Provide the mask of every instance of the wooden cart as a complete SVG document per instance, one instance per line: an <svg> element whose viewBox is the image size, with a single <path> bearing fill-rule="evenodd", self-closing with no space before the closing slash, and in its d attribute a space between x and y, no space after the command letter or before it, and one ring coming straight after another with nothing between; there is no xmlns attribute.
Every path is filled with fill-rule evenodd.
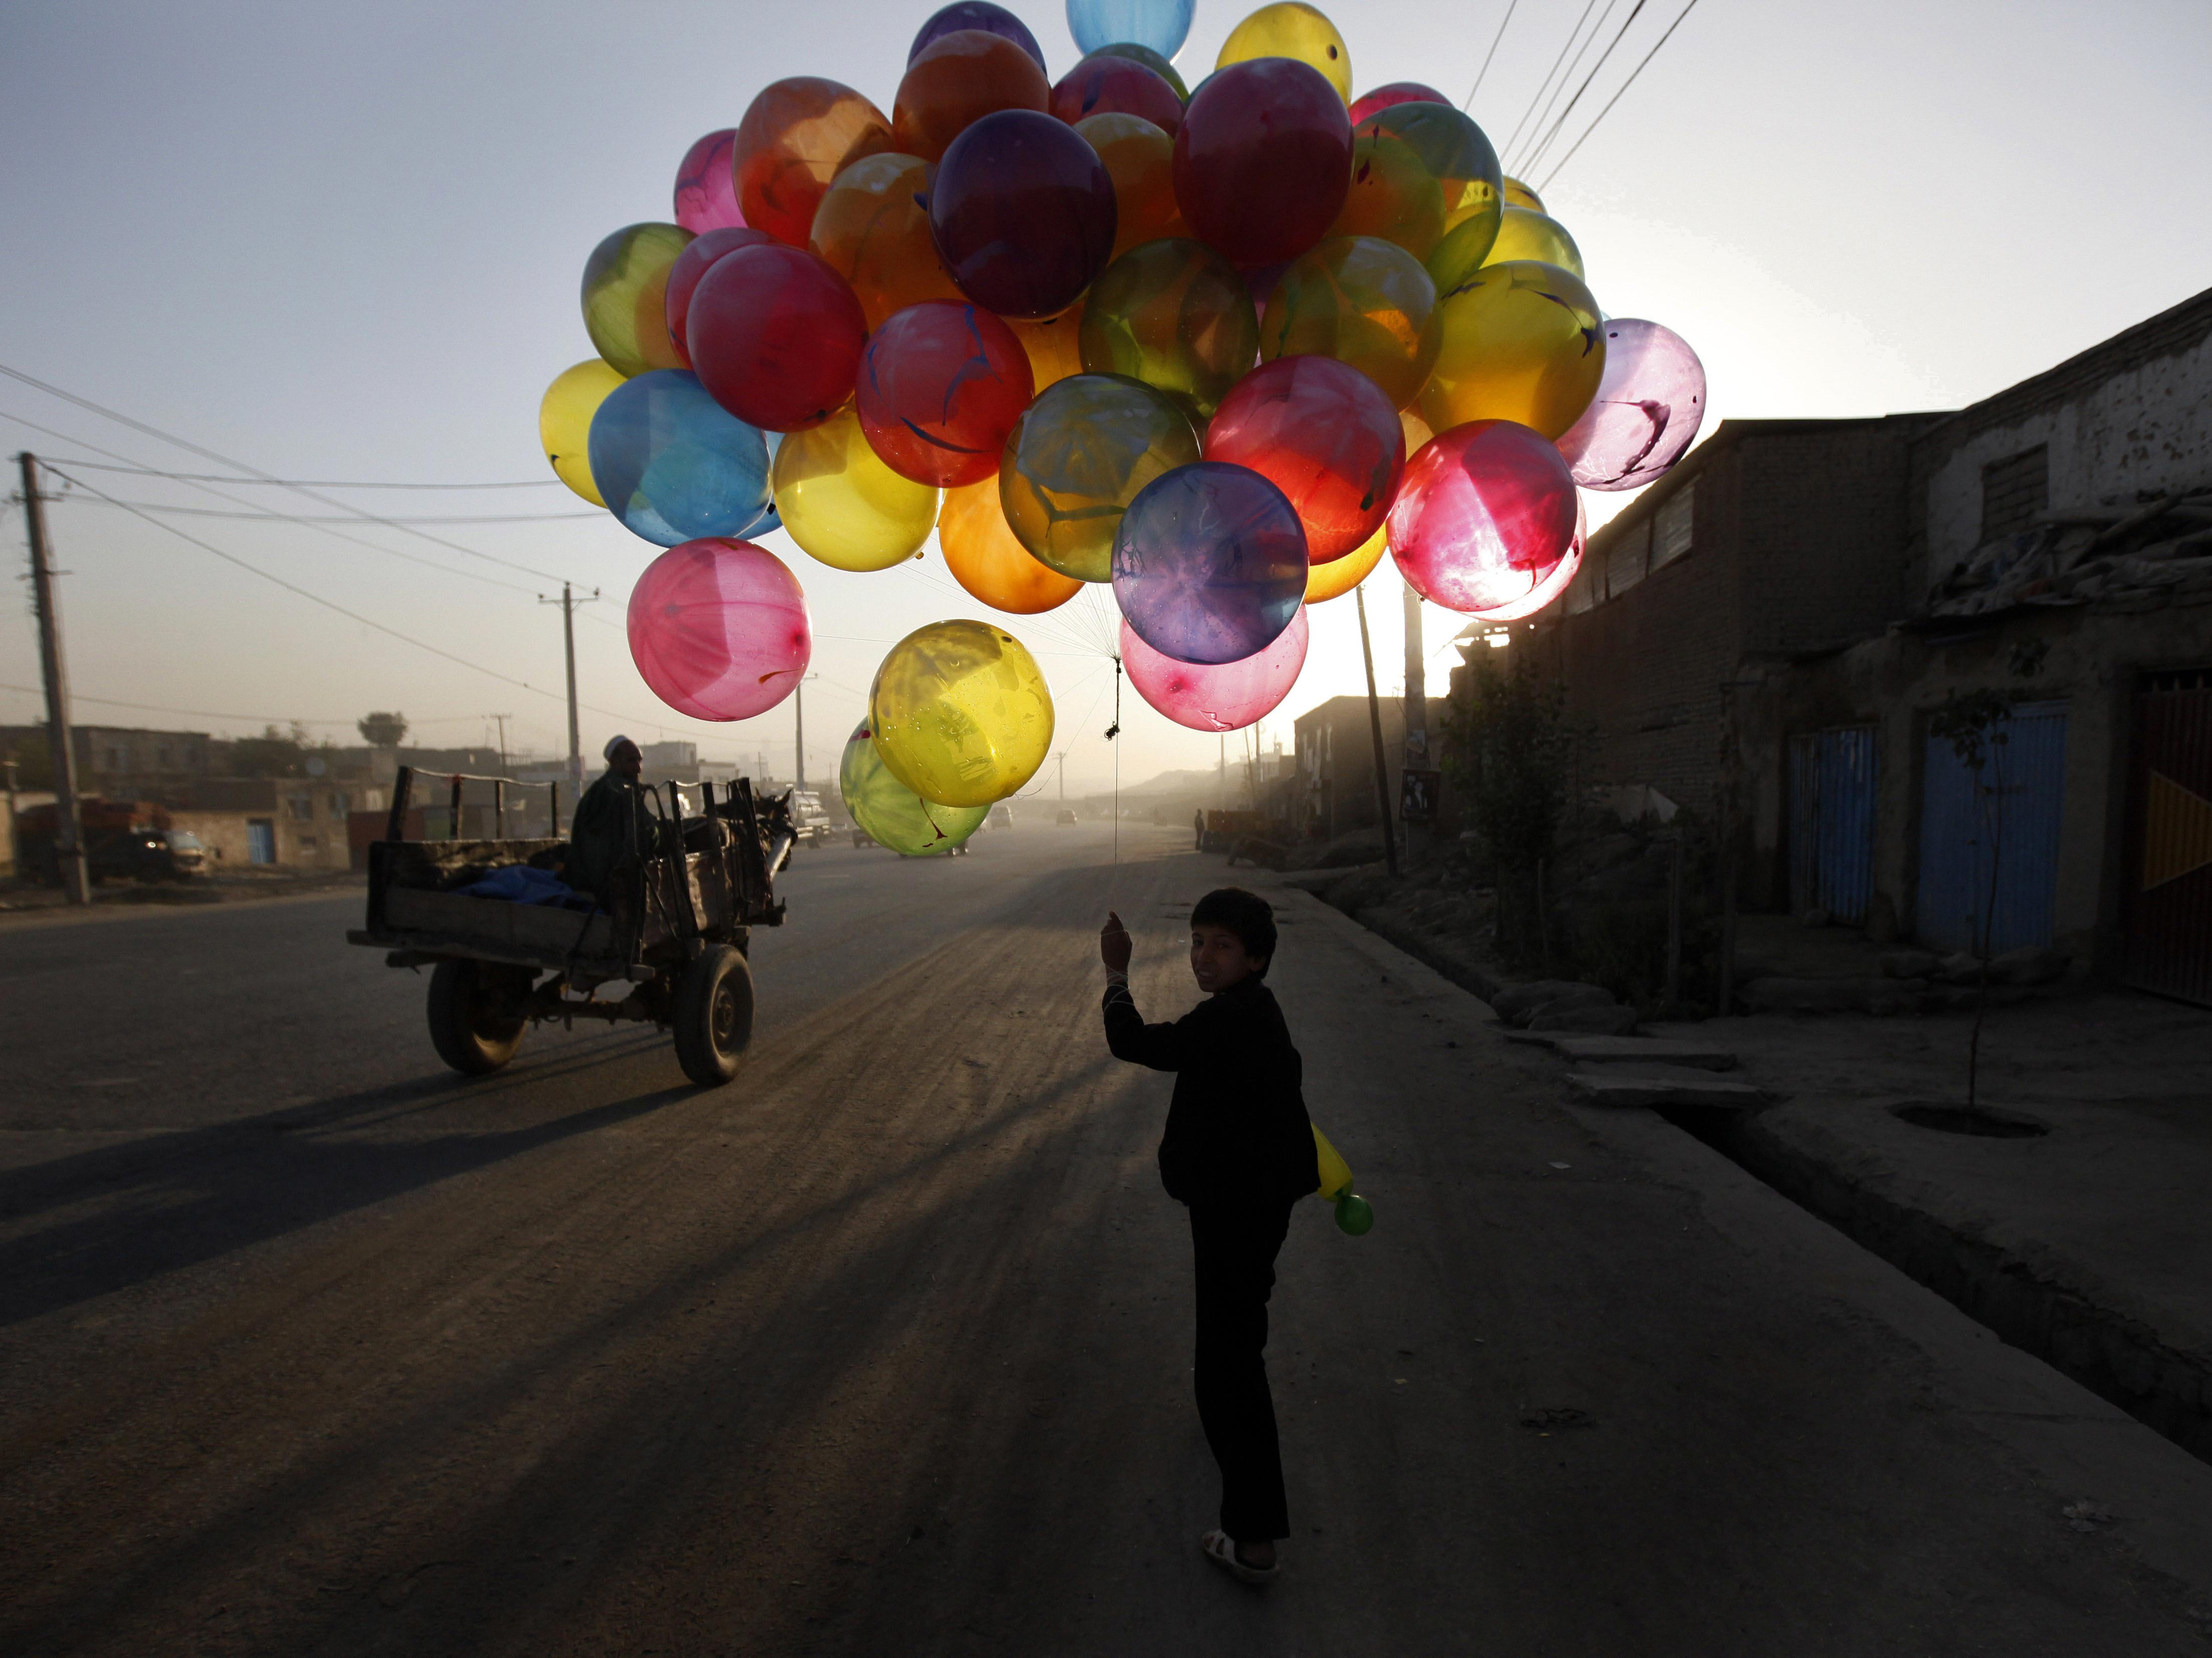
<svg viewBox="0 0 2212 1658"><path fill-rule="evenodd" d="M566 841L550 838L459 839L464 783L494 784L497 824L503 827L510 780L451 776L453 838L409 841L404 837L416 773L400 768L385 839L369 844L367 925L347 933L349 943L386 950L389 967L431 969L428 1014L432 1045L449 1066L466 1074L492 1073L509 1063L528 1024L546 1020L649 1021L671 1030L684 1074L704 1086L730 1081L750 1036L754 999L747 953L751 926L781 925L785 911L771 890L794 840L787 794L756 801L749 780L736 780L717 801L714 784L697 785L700 811L687 814L678 785L651 789L655 844L618 872L589 910L509 902L459 892L494 871L522 864L554 871L565 860ZM620 981L629 987L617 1000L594 996L598 988Z"/></svg>

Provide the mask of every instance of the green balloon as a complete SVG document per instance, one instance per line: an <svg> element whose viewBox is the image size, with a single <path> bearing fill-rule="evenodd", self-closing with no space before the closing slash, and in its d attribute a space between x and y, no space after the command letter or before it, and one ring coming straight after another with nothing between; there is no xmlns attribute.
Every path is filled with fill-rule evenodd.
<svg viewBox="0 0 2212 1658"><path fill-rule="evenodd" d="M923 856L951 852L971 836L988 817L990 807L949 807L926 801L896 778L884 764L875 748L871 724L864 720L848 739L842 762L840 784L846 809L858 826L881 846L906 856Z"/></svg>
<svg viewBox="0 0 2212 1658"><path fill-rule="evenodd" d="M1351 1236L1363 1236L1370 1230L1374 1224L1374 1212L1367 1200L1356 1194L1347 1193L1338 1199L1335 1205L1336 1223L1341 1230Z"/></svg>
<svg viewBox="0 0 2212 1658"><path fill-rule="evenodd" d="M1226 392L1254 366L1261 333L1250 289L1233 264L1200 240L1169 237L1140 245L1118 257L1095 281L1086 298L1078 337L1083 367L1087 372L1120 374L1141 380L1174 398L1195 421L1209 420Z"/></svg>
<svg viewBox="0 0 2212 1658"><path fill-rule="evenodd" d="M1200 444L1182 408L1166 393L1121 374L1082 374L1059 380L1039 394L1008 436L999 474L1000 501L1008 525L1030 554L1064 575L1094 583L1109 581L1115 533L1124 512L1138 493L1163 473L1200 459Z"/></svg>
<svg viewBox="0 0 2212 1658"><path fill-rule="evenodd" d="M1085 55L1086 58L1111 56L1134 61L1152 70L1169 83L1181 100L1187 105L1191 98L1191 92L1170 61L1152 49L1139 44L1124 42L1107 45Z"/></svg>

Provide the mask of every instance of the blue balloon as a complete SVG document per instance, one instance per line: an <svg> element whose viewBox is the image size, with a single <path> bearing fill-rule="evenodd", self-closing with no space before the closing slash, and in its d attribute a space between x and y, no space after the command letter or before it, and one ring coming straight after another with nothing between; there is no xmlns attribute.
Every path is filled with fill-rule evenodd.
<svg viewBox="0 0 2212 1658"><path fill-rule="evenodd" d="M764 434L722 410L690 371L670 369L648 372L629 380L609 393L592 418L587 453L595 484L611 511L633 533L665 548L706 537L742 537L781 526L773 508L769 475L772 451Z"/></svg>
<svg viewBox="0 0 2212 1658"><path fill-rule="evenodd" d="M1304 600L1309 574L1309 549L1302 522L1282 490L1260 473L1234 464L1200 461L1163 473L1135 496L1119 522L1112 564L1112 584L1121 613L1139 638L1164 655L1188 664L1216 665L1243 660L1266 648L1287 628Z"/></svg>
<svg viewBox="0 0 2212 1658"><path fill-rule="evenodd" d="M1192 24L1195 0L1066 0L1066 15L1069 28L1080 49L1087 54L1108 45L1127 42L1146 46L1171 59L1184 43Z"/></svg>
<svg viewBox="0 0 2212 1658"><path fill-rule="evenodd" d="M978 30L1001 36L1021 46L1043 70L1045 65L1041 48L1029 27L1010 11L987 0L955 0L932 15L919 30L909 49L909 65L923 49L945 34L961 30Z"/></svg>

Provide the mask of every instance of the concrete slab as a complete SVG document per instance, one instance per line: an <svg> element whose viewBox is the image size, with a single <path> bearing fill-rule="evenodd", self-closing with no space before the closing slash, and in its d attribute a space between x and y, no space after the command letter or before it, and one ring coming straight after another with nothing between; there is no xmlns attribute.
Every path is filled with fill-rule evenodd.
<svg viewBox="0 0 2212 1658"><path fill-rule="evenodd" d="M1770 1096L1753 1084L1720 1079L1709 1072L1686 1066L1647 1065L1631 1067L1609 1065L1599 1069L1568 1072L1565 1079L1571 1096L1587 1103L1630 1107L1691 1105L1753 1109L1765 1103Z"/></svg>
<svg viewBox="0 0 2212 1658"><path fill-rule="evenodd" d="M1734 1049L1712 1042L1630 1036L1558 1036L1551 1045L1564 1058L1576 1064L1644 1063L1694 1067L1712 1072L1733 1070L1739 1061Z"/></svg>

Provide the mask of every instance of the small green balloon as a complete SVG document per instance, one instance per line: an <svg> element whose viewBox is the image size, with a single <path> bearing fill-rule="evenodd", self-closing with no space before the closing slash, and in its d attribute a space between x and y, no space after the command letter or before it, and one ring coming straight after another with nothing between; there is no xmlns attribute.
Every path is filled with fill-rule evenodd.
<svg viewBox="0 0 2212 1658"><path fill-rule="evenodd" d="M1201 241L1168 237L1133 247L1108 266L1089 290L1078 336L1081 359L1087 373L1125 374L1169 394L1195 421L1209 420L1224 397L1255 363L1261 332L1250 289L1234 265Z"/></svg>
<svg viewBox="0 0 2212 1658"><path fill-rule="evenodd" d="M965 842L983 822L990 808L945 806L925 801L896 778L884 764L874 744L871 723L864 719L848 740L841 767L840 786L845 806L855 823L881 846L906 856L925 856L950 852Z"/></svg>
<svg viewBox="0 0 2212 1658"><path fill-rule="evenodd" d="M1364 1236L1372 1229L1375 1218L1372 1208L1366 1199L1354 1193L1346 1193L1337 1200L1335 1206L1336 1222L1340 1230L1352 1236Z"/></svg>
<svg viewBox="0 0 2212 1658"><path fill-rule="evenodd" d="M1031 555L1061 574L1093 583L1109 581L1116 531L1123 513L1139 492L1163 473L1200 459L1200 442L1182 407L1164 392L1122 374L1082 374L1060 380L1041 392L1008 435L999 474L1000 499L1008 525Z"/></svg>

